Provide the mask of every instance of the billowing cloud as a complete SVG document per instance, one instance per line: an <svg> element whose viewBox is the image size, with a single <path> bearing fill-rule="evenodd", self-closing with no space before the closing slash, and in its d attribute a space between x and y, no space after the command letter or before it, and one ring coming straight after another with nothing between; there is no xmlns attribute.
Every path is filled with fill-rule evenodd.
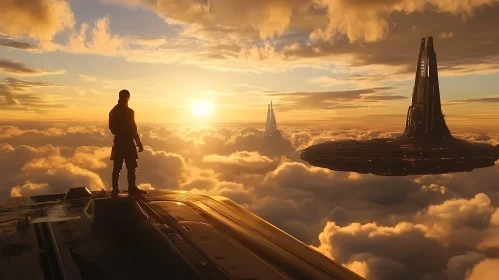
<svg viewBox="0 0 499 280"><path fill-rule="evenodd" d="M311 38L329 40L337 34L344 34L352 41L376 41L386 36L389 28L388 17L394 12L404 12L408 14L433 9L442 12L472 16L475 9L481 6L493 4L496 0L468 1L418 1L411 0L361 1L354 2L343 0L298 1L284 1L280 0L264 1L234 1L218 0L206 1L202 0L176 1L157 0L153 1L137 0L102 0L106 3L120 3L133 7L140 5L147 7L165 18L168 22L197 25L202 25L199 29L237 32L241 35L252 31L258 34L260 38L269 38L282 35L289 29L298 29L307 32L311 32Z"/></svg>
<svg viewBox="0 0 499 280"><path fill-rule="evenodd" d="M466 1L428 1L403 0L365 1L327 0L286 1L282 0L263 1L193 0L185 1L147 0L102 0L103 3L123 4L131 8L145 7L164 18L167 23L180 25L176 36L145 38L122 34L118 35L111 32L109 17L99 18L83 23L75 28L72 12L64 0L36 1L32 9L15 1L10 0L3 6L14 14L25 15L16 17L15 21L30 22L33 17L47 24L30 24L28 29L10 21L3 26L11 31L4 32L15 38L0 43L11 48L30 49L30 45L16 40L21 34L38 39L43 32L37 29L48 30L40 49L124 57L128 62L169 63L182 63L196 65L219 71L287 71L292 68L307 67L356 66L356 71L339 77L322 75L310 80L325 85L351 84L368 87L391 84L409 79L412 75L419 38L428 34L426 24L431 21L435 32L434 36L439 38L437 47L442 75L448 76L496 73L499 69L497 61L499 41L486 30L498 29L493 17L499 8L496 0ZM62 30L68 30L67 35L52 41L53 35ZM487 21L487 28L483 28L483 21Z"/></svg>
<svg viewBox="0 0 499 280"><path fill-rule="evenodd" d="M317 249L337 261L348 264L355 262L363 263L367 268L367 279L443 279L463 279L472 267L486 258L485 254L474 252L485 229L489 226L492 207L487 196L479 193L475 198L468 200L463 199L446 201L439 205L435 205L423 210L425 219L418 215L408 221L400 222L393 226L381 226L375 223L362 224L358 223L353 223L343 227L337 225L333 222L328 222L319 237L321 242ZM454 255L461 250L470 250L462 255ZM484 217L481 212L487 209ZM448 234L435 234L444 231ZM435 224L434 220L438 220L440 224ZM426 255L431 251L431 256ZM382 268L392 268L388 270Z"/></svg>
<svg viewBox="0 0 499 280"><path fill-rule="evenodd" d="M451 280L456 280L465 279L462 277L468 275L471 269L477 264L486 259L485 255L474 251L470 251L465 254L456 256L450 258L447 264L447 268L444 272L446 279Z"/></svg>
<svg viewBox="0 0 499 280"><path fill-rule="evenodd" d="M140 155L139 166L137 173L142 182L150 184L153 187L157 189L178 189L180 185L181 181L185 181L185 159L180 155L172 153L168 153L163 151L155 151L147 147Z"/></svg>
<svg viewBox="0 0 499 280"><path fill-rule="evenodd" d="M275 169L276 166L273 160L265 156L262 156L255 152L251 152L239 151L232 154L228 156L214 155L203 156L203 162L212 165L220 165L220 168L235 168L245 173L258 172L263 172L259 170L267 170L269 171Z"/></svg>
<svg viewBox="0 0 499 280"><path fill-rule="evenodd" d="M52 192L60 192L60 191L68 188L68 186L77 187L82 185L87 187L92 190L99 190L106 187L99 175L91 170L101 168L99 165L95 166L93 162L84 156L64 157L61 153L61 148L49 147L52 151L52 155L45 158L36 158L25 164L21 170L27 177L32 178L33 182L45 182Z"/></svg>
<svg viewBox="0 0 499 280"><path fill-rule="evenodd" d="M0 3L0 9L2 12L2 16L0 19L0 33L4 33L10 36L15 37L27 36L41 40L50 40L59 32L74 26L74 15L67 1L63 0L35 0L29 1L7 0Z"/></svg>
<svg viewBox="0 0 499 280"><path fill-rule="evenodd" d="M135 6L142 5L154 11L165 18L168 22L173 23L191 24L200 26L197 28L211 32L226 32L230 33L235 31L240 34L254 32L261 38L268 38L283 34L289 27L291 23L291 18L297 13L305 12L312 2L295 0L287 1L276 0L270 1L229 1L225 0L209 1L200 0L178 1L165 1L161 0L155 1L127 0L102 0L106 3L122 3L133 7Z"/></svg>
<svg viewBox="0 0 499 280"><path fill-rule="evenodd" d="M485 260L474 267L470 274L466 279L467 280L491 280L496 279L499 274L499 259L487 259Z"/></svg>
<svg viewBox="0 0 499 280"><path fill-rule="evenodd" d="M447 242L456 242L460 244L466 244L471 241L471 247L475 246L476 239L472 241L468 239L476 234L472 229L480 230L488 227L492 216L495 210L488 196L482 193L480 193L470 200L462 199L448 200L441 204L430 206L424 213L419 213L415 219L431 227L426 234Z"/></svg>
<svg viewBox="0 0 499 280"><path fill-rule="evenodd" d="M334 0L321 0L320 2L326 7L329 15L329 25L325 28L320 28L316 30L311 34L311 38L317 40L317 39L332 40L337 33L346 34L351 42L361 40L369 42L373 42L385 37L389 30L389 25L388 18L390 14L397 12L402 12L409 14L422 11L433 8L441 12L471 16L474 10L480 6L494 4L496 0L472 1L430 1L398 0L394 1L390 0L380 1L375 2L366 0L362 1Z"/></svg>
<svg viewBox="0 0 499 280"><path fill-rule="evenodd" d="M10 197L18 197L34 195L42 195L46 194L48 188L48 184L46 183L38 184L27 181L24 185L20 186L16 186L11 189Z"/></svg>
<svg viewBox="0 0 499 280"><path fill-rule="evenodd" d="M59 49L79 53L92 53L106 55L118 55L121 50L125 47L126 42L124 38L110 34L109 18L105 17L106 18L101 18L92 23L92 26L86 23L83 23L78 31L74 31L69 37L67 45L63 46L58 46Z"/></svg>
<svg viewBox="0 0 499 280"><path fill-rule="evenodd" d="M123 4L131 8L145 7L165 18L166 22L180 25L179 36L170 38L160 37L145 40L131 36L110 35L108 22L98 21L100 27L91 32L102 34L99 39L105 47L98 49L91 46L90 40L84 43L83 32L91 26L84 23L80 33L74 31L70 41L73 48L63 47L62 49L122 56L132 62L195 64L215 70L232 71L285 71L295 67L305 67L356 66L356 72L337 77L320 76L310 80L326 85L349 84L360 84L364 87L403 81L413 76L414 55L419 49L418 39L427 35L427 23L431 21L437 38L441 34L437 44L442 75L458 75L485 74L497 72L498 41L492 38L488 32L482 28L484 19L489 22L493 22L494 14L499 8L496 0L470 1L415 1L411 0L361 1L354 2L341 0L299 1L258 1L192 0L188 1L102 0L102 2ZM458 34L448 30L465 25ZM494 29L496 23L491 23L486 30ZM486 43L474 44L469 43L478 40Z"/></svg>
<svg viewBox="0 0 499 280"><path fill-rule="evenodd" d="M113 162L109 160L110 152L110 147L104 147L82 146L73 148L69 147L40 146L36 147L0 145L1 162L5 164L9 163L9 168L4 168L5 172L10 172L10 176L3 181L0 188L0 195L5 196L7 191L13 196L38 194L50 192L63 192L72 187L85 186L93 190L110 189L110 176ZM180 181L185 181L185 162L181 156L160 151L155 151L148 148L140 155L139 167L137 172L138 184L145 184L149 189L158 188L167 188L174 189L179 187ZM122 189L126 189L126 167L121 177Z"/></svg>
<svg viewBox="0 0 499 280"><path fill-rule="evenodd" d="M495 190L499 174L497 166L469 172L430 176L385 177L327 170L306 165L291 153L285 152L272 156L265 156L260 152L263 130L259 127L229 127L194 130L139 125L146 151L139 154L137 184L143 189L179 189L210 195L222 195L230 198L304 242L311 245L340 263L369 279L463 280L486 259L493 258L499 247L498 237L499 231L499 196ZM64 191L68 188L84 185L93 189L110 188L110 176L113 162L109 160L112 139L105 125L93 126L59 123L56 127L49 123L17 123L0 127L0 138L4 144L0 146L0 175L6 174L0 184L0 196L35 194ZM394 135L393 132L355 129L336 129L328 130L311 128L281 127L281 132L295 152L306 146L320 141L344 138L361 139ZM461 138L485 142L496 141L498 135L462 134ZM127 190L125 166L120 181L121 188Z"/></svg>

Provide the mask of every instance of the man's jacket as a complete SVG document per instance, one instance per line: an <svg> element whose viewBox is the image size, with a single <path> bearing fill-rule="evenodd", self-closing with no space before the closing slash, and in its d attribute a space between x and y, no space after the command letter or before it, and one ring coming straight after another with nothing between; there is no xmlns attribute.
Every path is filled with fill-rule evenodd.
<svg viewBox="0 0 499 280"><path fill-rule="evenodd" d="M134 141L134 139L138 146L142 146L134 118L134 111L125 104L120 102L109 112L109 128L114 137L114 143L111 155L111 160L130 158L138 159L138 154Z"/></svg>

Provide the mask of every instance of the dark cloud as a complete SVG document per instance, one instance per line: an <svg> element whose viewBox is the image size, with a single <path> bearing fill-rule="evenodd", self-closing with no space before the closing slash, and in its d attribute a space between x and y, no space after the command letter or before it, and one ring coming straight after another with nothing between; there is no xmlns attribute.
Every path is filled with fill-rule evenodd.
<svg viewBox="0 0 499 280"><path fill-rule="evenodd" d="M364 94L370 94L374 93L378 90L387 90L392 88L375 88L371 89L366 89L350 90L342 91L320 92L306 92L284 93L285 92L277 93L272 93L267 96L286 96L293 95L303 97L313 96L317 98L323 98L332 100L337 101L348 101L358 99Z"/></svg>
<svg viewBox="0 0 499 280"><path fill-rule="evenodd" d="M364 74L346 74L348 75L343 74L343 77L332 77L324 76L311 79L309 82L327 85L365 85L363 84L371 85L375 85L387 79L387 74L372 74L366 73ZM394 73L391 75L389 75L392 80L396 78L399 73Z"/></svg>
<svg viewBox="0 0 499 280"><path fill-rule="evenodd" d="M362 96L362 100L369 101L381 101L398 100L405 99L409 98L407 96L403 96L392 94L376 94L374 95L370 95Z"/></svg>
<svg viewBox="0 0 499 280"><path fill-rule="evenodd" d="M25 76L38 76L52 74L63 74L64 72L63 70L55 71L46 71L33 68L30 67L20 62L16 62L9 60L4 59L0 59L0 71L2 71L5 73L14 75Z"/></svg>
<svg viewBox="0 0 499 280"><path fill-rule="evenodd" d="M370 88L354 90L319 92L298 92L286 93L282 92L266 94L269 96L274 97L279 97L282 104L275 107L276 110L303 109L351 109L367 107L372 105L362 102L371 102L406 99L408 97L398 95L391 93L384 93L383 91L394 89L390 87L373 87L375 88ZM350 102L356 102L353 104L347 104Z"/></svg>
<svg viewBox="0 0 499 280"><path fill-rule="evenodd" d="M7 73L14 74L22 74L35 75L39 75L44 73L43 71L32 68L29 67L22 63L10 61L11 60L0 60L0 69L3 71Z"/></svg>
<svg viewBox="0 0 499 280"><path fill-rule="evenodd" d="M0 46L17 49L29 51L34 51L38 50L38 47L33 45L29 43L18 41L6 38L4 39L0 39Z"/></svg>
<svg viewBox="0 0 499 280"><path fill-rule="evenodd" d="M486 259L485 255L474 251L470 251L465 254L457 256L450 258L447 264L447 268L444 272L446 279L451 280L458 280L465 279L464 276L466 276L469 270L470 270L477 264Z"/></svg>
<svg viewBox="0 0 499 280"><path fill-rule="evenodd" d="M435 46L440 66L449 66L466 65L473 61L477 64L484 62L494 62L490 60L499 54L496 47L499 42L497 35L494 31L498 24L494 19L499 9L499 5L495 4L483 9L476 10L473 17L469 17L464 20L461 16L431 12L407 14L403 13L393 13L390 18L390 22L396 24L390 31L386 38L366 44L351 44L347 41L340 38L333 44L318 43L309 45L303 45L299 48L288 49L290 55L308 57L344 54L353 54L355 58L353 65L362 66L373 64L378 64L396 66L406 66L408 71L413 72L415 68L420 43L419 39L432 33L436 35L439 31L444 32L455 30L453 37L445 40L435 38ZM468 64L467 69L478 70Z"/></svg>
<svg viewBox="0 0 499 280"><path fill-rule="evenodd" d="M382 39L368 43L352 43L345 39L341 38L336 39L333 44L321 41L310 43L301 41L296 48L283 48L277 51L282 51L286 57L304 58L311 58L330 57L330 59L340 59L359 69L366 68L368 75L351 74L341 78L341 82L359 83L364 82L378 83L384 81L391 81L395 78L404 80L413 78L415 71L421 37L454 30L452 38L443 39L435 38L435 46L439 63L439 71L441 76L484 74L497 72L499 68L498 60L499 38L496 31L499 25L494 16L499 12L499 5L495 4L475 11L473 17L467 17L464 21L462 17L450 14L430 12L408 14L394 12L390 17L389 22L397 25L389 27L390 32ZM368 68L377 65L381 65L394 68L387 69ZM371 74L369 69L379 72L383 71L382 75Z"/></svg>

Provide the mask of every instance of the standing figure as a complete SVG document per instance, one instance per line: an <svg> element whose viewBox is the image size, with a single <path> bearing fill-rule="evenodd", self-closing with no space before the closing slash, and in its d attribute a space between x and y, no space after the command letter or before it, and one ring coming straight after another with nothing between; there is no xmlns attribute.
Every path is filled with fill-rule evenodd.
<svg viewBox="0 0 499 280"><path fill-rule="evenodd" d="M128 190L129 195L135 195L146 194L146 191L138 189L136 185L136 173L138 155L136 145L138 146L139 152L143 152L143 146L138 133L134 117L134 111L128 107L128 102L130 98L130 94L128 90L121 90L119 93L119 97L118 104L109 112L109 128L114 137L114 145L113 145L110 159L114 161L112 176L112 195L116 196L120 193L119 186L119 177L124 161L127 168Z"/></svg>

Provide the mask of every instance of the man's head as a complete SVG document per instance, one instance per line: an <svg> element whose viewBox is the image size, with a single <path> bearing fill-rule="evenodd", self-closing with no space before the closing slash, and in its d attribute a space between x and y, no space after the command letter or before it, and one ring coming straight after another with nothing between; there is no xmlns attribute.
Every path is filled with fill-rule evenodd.
<svg viewBox="0 0 499 280"><path fill-rule="evenodd" d="M124 89L119 92L119 99L121 102L128 103L128 101L130 98L130 92L128 90Z"/></svg>

